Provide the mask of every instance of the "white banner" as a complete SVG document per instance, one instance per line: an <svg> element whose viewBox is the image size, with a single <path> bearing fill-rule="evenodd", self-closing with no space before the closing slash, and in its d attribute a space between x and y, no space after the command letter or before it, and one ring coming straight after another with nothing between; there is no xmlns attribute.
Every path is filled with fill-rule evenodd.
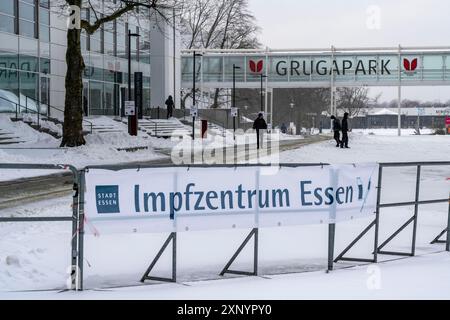
<svg viewBox="0 0 450 320"><path fill-rule="evenodd" d="M285 226L311 224L330 223L366 217L374 214L376 209L378 174L378 164L361 164L357 165L340 165L305 167L223 167L193 168L159 168L113 171L101 169L90 169L86 174L85 205L86 223L85 232L90 233L141 233L243 228Z"/></svg>

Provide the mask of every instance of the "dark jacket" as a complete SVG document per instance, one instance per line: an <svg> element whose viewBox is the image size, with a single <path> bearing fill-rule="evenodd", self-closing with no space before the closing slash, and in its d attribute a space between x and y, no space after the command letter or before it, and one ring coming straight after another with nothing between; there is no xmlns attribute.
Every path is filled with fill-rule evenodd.
<svg viewBox="0 0 450 320"><path fill-rule="evenodd" d="M258 130L267 129L268 127L266 121L265 122L264 118L258 118L254 121L253 128L254 129Z"/></svg>
<svg viewBox="0 0 450 320"><path fill-rule="evenodd" d="M348 132L349 130L348 122L348 118L344 117L342 121L342 132Z"/></svg>
<svg viewBox="0 0 450 320"><path fill-rule="evenodd" d="M167 99L165 103L167 107L168 110L172 110L174 108L174 104L173 100L169 99Z"/></svg>
<svg viewBox="0 0 450 320"><path fill-rule="evenodd" d="M341 129L341 124L339 120L340 119L334 119L332 123L333 129L333 131L340 131Z"/></svg>

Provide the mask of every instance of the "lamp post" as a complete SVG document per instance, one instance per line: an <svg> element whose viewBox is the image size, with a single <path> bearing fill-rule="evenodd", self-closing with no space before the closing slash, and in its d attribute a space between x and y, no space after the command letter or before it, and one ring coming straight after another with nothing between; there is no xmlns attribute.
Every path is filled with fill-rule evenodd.
<svg viewBox="0 0 450 320"><path fill-rule="evenodd" d="M261 82L261 111L262 113L264 110L264 95L263 86L264 78L268 78L266 77L268 76L261 74L260 78Z"/></svg>
<svg viewBox="0 0 450 320"><path fill-rule="evenodd" d="M237 66L234 63L233 66L233 87L232 102L233 106L231 107L236 108L236 70L241 69L241 67ZM234 139L235 139L236 121L236 116L233 116L233 131Z"/></svg>
<svg viewBox="0 0 450 320"><path fill-rule="evenodd" d="M195 110L196 106L196 57L201 57L202 55L203 54L199 54L194 51L193 54L193 107ZM192 139L195 140L195 115L193 116L192 129Z"/></svg>
<svg viewBox="0 0 450 320"><path fill-rule="evenodd" d="M136 33L132 33L131 30L128 30L128 101L133 101L133 98L131 92L132 92L131 77L131 37L140 37L140 35ZM138 126L136 108L135 110L135 114L132 116L128 116L128 130L129 134L133 136L137 136Z"/></svg>
<svg viewBox="0 0 450 320"><path fill-rule="evenodd" d="M293 133L293 127L291 125L293 123L292 120L293 118L292 117L293 109L295 105L292 101L290 104L290 117L291 123L290 121L291 134Z"/></svg>

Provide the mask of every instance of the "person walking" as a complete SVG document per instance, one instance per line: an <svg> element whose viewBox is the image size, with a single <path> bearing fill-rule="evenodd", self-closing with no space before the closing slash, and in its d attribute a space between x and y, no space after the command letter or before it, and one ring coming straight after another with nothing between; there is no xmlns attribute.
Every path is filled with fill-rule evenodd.
<svg viewBox="0 0 450 320"><path fill-rule="evenodd" d="M349 113L345 112L344 115L342 122L342 126L341 127L342 133L341 148L349 148L348 143L349 142L348 135L349 127L348 123L348 119Z"/></svg>
<svg viewBox="0 0 450 320"><path fill-rule="evenodd" d="M260 147L260 142L263 142L263 130L267 130L268 127L266 122L263 116L263 113L259 113L257 118L254 122L253 127L254 130L256 130L257 138L257 148L259 151Z"/></svg>
<svg viewBox="0 0 450 320"><path fill-rule="evenodd" d="M332 117L331 115L332 123L332 129L334 133L334 140L335 140L337 144L336 146L337 148L340 147L341 143L340 136L341 124L338 118L337 118L333 115Z"/></svg>
<svg viewBox="0 0 450 320"><path fill-rule="evenodd" d="M165 103L167 108L167 119L173 117L174 102L172 96L169 96Z"/></svg>

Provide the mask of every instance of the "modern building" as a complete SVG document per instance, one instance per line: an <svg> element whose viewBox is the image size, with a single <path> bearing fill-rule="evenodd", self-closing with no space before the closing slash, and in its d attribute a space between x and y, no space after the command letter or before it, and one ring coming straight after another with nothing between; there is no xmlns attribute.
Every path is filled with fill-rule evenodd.
<svg viewBox="0 0 450 320"><path fill-rule="evenodd" d="M160 18L157 23L150 12L143 8L136 14L124 16L116 21L106 24L94 34L89 36L83 31L81 42L86 67L83 77L83 108L88 115L120 115L122 102L126 99L128 84L128 30L141 36L131 38L131 72L143 72L143 110L163 104L165 96L177 92L174 88L179 88L175 70L180 64L178 45L178 37ZM0 97L10 97L14 95L21 105L25 104L24 99L35 101L51 106L49 113L59 113L64 107L66 63L65 64L67 23L67 13L62 11L58 1L42 0L0 0L0 93ZM94 21L95 17L108 9L116 1L106 0L92 0L95 11L87 7L81 10L81 18Z"/></svg>

